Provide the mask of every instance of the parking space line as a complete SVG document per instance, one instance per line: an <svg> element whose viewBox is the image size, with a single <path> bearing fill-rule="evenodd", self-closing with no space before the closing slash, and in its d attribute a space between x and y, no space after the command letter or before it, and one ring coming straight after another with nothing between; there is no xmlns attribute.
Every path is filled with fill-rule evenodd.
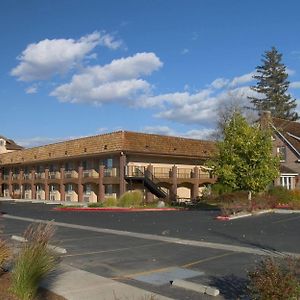
<svg viewBox="0 0 300 300"><path fill-rule="evenodd" d="M224 253L220 255L217 255L203 259L186 264L181 266L183 268L187 268L201 263L210 261L214 260L228 256L236 254L237 253L231 252L226 252L228 253Z"/></svg>
<svg viewBox="0 0 300 300"><path fill-rule="evenodd" d="M164 236L153 234L140 233L134 232L111 229L82 225L59 222L49 220L37 219L15 216L6 214L2 216L7 219L19 220L28 222L43 223L47 223L52 222L53 225L60 227L69 228L101 233L141 239L158 241L176 244L186 246L190 246L202 248L207 248L228 251L234 252L251 254L265 256L278 256L276 257L289 256L300 257L300 253L296 253L284 252L256 247L250 247L234 245L218 243L193 240L188 240L180 238Z"/></svg>
<svg viewBox="0 0 300 300"><path fill-rule="evenodd" d="M140 248L147 247L155 246L158 245L165 244L164 242L160 242L158 243L153 243L144 245L129 247L120 248L108 250L99 251L89 252L73 254L68 254L63 256L65 257L69 257L84 256L98 254L103 253L107 253L114 252L123 251Z"/></svg>

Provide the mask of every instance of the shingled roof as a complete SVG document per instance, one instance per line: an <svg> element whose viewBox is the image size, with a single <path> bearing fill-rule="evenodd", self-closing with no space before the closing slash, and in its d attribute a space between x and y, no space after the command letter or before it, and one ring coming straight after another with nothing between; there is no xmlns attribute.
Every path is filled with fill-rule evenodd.
<svg viewBox="0 0 300 300"><path fill-rule="evenodd" d="M54 160L86 156L116 152L120 151L127 152L175 156L181 156L207 159L213 156L216 149L214 142L201 140L159 135L125 131L116 132L66 141L61 142L14 152L0 154L0 164L4 165L20 163L30 163L40 161Z"/></svg>
<svg viewBox="0 0 300 300"><path fill-rule="evenodd" d="M300 155L300 123L295 121L291 121L278 118L272 117L272 123L273 125L276 129L290 144L298 153L296 153L299 157Z"/></svg>
<svg viewBox="0 0 300 300"><path fill-rule="evenodd" d="M23 148L23 147L17 144L11 139L9 139L1 135L0 134L0 139L2 139L6 141L6 149L8 150L12 150L10 151L15 150L13 151L18 150L22 150Z"/></svg>

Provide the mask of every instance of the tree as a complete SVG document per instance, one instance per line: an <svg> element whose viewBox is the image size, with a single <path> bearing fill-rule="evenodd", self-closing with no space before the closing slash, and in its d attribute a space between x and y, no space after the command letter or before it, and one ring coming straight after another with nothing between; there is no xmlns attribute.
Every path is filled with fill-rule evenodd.
<svg viewBox="0 0 300 300"><path fill-rule="evenodd" d="M272 111L272 116L293 121L299 119L298 114L294 111L296 107L296 99L292 98L287 92L289 86L289 82L287 79L288 75L286 71L286 66L281 62L282 56L276 49L274 46L270 51L266 51L262 60L262 66L257 66L256 68L257 74L252 77L257 80L257 85L250 88L259 94L257 97L249 97L251 102L259 112L266 110Z"/></svg>
<svg viewBox="0 0 300 300"><path fill-rule="evenodd" d="M218 182L222 184L230 187L234 190L241 190L248 191L248 199L251 204L252 193L263 191L279 174L279 159L272 154L272 143L270 131L265 130L261 130L257 124L252 126L248 124L245 118L239 113L235 113L226 127L224 131L224 141L218 142L218 154L213 164L213 169L218 178Z"/></svg>

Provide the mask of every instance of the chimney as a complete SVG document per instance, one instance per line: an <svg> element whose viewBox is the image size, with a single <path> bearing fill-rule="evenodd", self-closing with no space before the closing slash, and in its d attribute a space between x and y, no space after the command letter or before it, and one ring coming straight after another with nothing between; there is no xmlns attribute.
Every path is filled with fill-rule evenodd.
<svg viewBox="0 0 300 300"><path fill-rule="evenodd" d="M270 125L270 124L272 121L271 112L269 111L262 111L260 118L260 125L261 129L268 129Z"/></svg>

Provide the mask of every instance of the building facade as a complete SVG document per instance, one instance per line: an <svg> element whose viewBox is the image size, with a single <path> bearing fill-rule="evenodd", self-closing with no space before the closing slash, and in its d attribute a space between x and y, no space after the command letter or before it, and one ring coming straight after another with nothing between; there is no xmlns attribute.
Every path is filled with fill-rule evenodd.
<svg viewBox="0 0 300 300"><path fill-rule="evenodd" d="M170 201L180 198L194 199L198 197L205 186L215 182L208 168L204 166L205 161L211 158L215 151L215 144L209 141L123 131L62 142L38 147L0 154L0 196L4 197L58 201L91 202L98 202L103 201L108 197L118 197L128 190L140 189L144 192L145 200L150 202L157 198L163 198Z"/></svg>

